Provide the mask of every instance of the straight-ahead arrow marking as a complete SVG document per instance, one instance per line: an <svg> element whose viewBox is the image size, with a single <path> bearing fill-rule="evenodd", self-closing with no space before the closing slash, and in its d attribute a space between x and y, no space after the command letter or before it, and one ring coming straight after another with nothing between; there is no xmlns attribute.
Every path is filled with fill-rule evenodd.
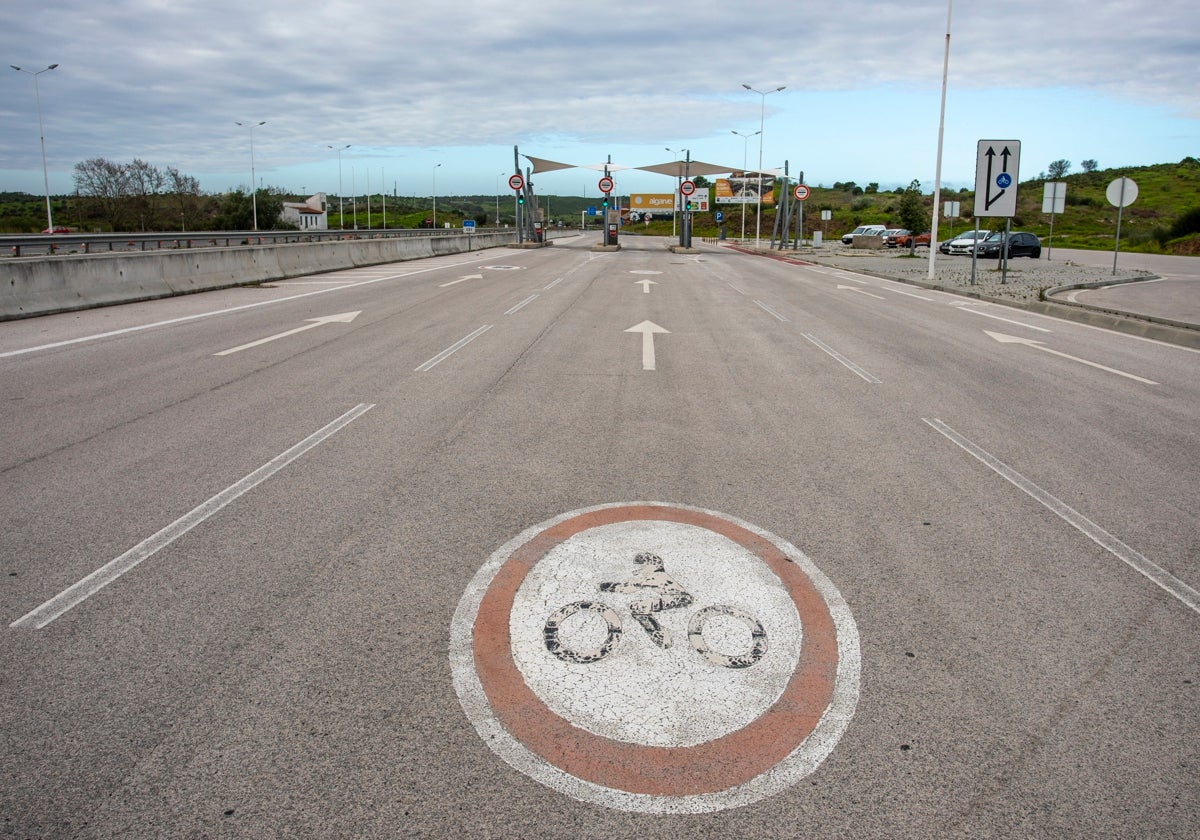
<svg viewBox="0 0 1200 840"><path fill-rule="evenodd" d="M886 300L886 298L865 291L856 287L843 285L838 284L836 288L839 290L847 290L854 291L857 293L872 297L881 300Z"/></svg>
<svg viewBox="0 0 1200 840"><path fill-rule="evenodd" d="M651 280L647 279L643 279L638 281L635 281L635 285L640 283L643 287L643 292L648 294L650 291L650 285L657 285L656 281Z"/></svg>
<svg viewBox="0 0 1200 840"><path fill-rule="evenodd" d="M643 370L656 370L656 360L653 334L669 334L669 331L648 320L625 330L628 333L642 333L642 360Z"/></svg>
<svg viewBox="0 0 1200 840"><path fill-rule="evenodd" d="M1043 343L1031 339L1007 335L984 330L985 334L997 341L1006 344L1021 344L1092 367L1146 384L1153 385L1160 384L1154 381L1077 357L1046 347Z"/></svg>
<svg viewBox="0 0 1200 840"><path fill-rule="evenodd" d="M260 339L246 344L219 352L213 355L220 356L225 356L258 346L311 329L328 323L348 323L353 321L362 311L355 311L324 317L311 319L304 325L279 334Z"/></svg>

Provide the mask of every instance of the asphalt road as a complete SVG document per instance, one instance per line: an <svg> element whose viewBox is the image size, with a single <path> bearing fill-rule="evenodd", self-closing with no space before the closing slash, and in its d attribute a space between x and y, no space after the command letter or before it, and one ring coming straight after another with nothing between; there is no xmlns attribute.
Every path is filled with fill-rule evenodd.
<svg viewBox="0 0 1200 840"><path fill-rule="evenodd" d="M1135 313L1193 325L1200 324L1200 258L1190 257L1129 253L1114 255L1119 268L1139 268L1156 274L1158 278L1150 281L1059 293L1058 298L1123 312ZM1111 268L1115 259L1112 252L1061 250L1058 257L1083 265Z"/></svg>
<svg viewBox="0 0 1200 840"><path fill-rule="evenodd" d="M499 249L158 301L0 324L0 475L5 527L0 535L0 836L25 837L1193 837L1200 813L1200 361L1197 352L833 269L797 266L714 248L674 256L660 240L625 238L620 253L592 253L594 235L533 251ZM799 549L838 591L852 617L861 663L847 726L812 772L754 801L692 813L643 813L563 793L510 766L463 710L450 648L478 569L525 530L584 507L659 501L728 515ZM625 648L656 653L626 612ZM70 589L110 562L97 591ZM735 685L712 709L725 712L743 702ZM646 687L634 660L621 681ZM668 333L628 333L647 320Z"/></svg>

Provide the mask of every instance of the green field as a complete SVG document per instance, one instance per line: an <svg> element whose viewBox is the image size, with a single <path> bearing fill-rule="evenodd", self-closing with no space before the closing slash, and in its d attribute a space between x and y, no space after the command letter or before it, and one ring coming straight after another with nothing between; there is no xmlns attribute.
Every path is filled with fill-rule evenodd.
<svg viewBox="0 0 1200 840"><path fill-rule="evenodd" d="M1139 189L1138 199L1124 211L1121 228L1123 250L1200 255L1200 161L1188 157L1179 163L1109 169L1068 175L1060 179L1067 184L1065 212L1054 218L1053 246L1104 249L1113 246L1118 212L1105 198L1106 185L1119 176L1133 178ZM901 191L880 192L872 185L838 184L831 187L810 184L811 196L804 204L806 237L820 229L826 239L837 238L861 224L874 223L897 226ZM474 219L480 226L494 226L498 209L501 224L513 224L513 196L447 196L438 198L437 224L459 228L464 219ZM151 219L151 230L214 230L227 196L197 196L188 220L169 212L172 196L160 196L159 211ZM45 198L21 193L0 193L0 232L29 234L45 227ZM387 219L382 219L383 196L371 196L371 227L420 227L433 215L430 198L387 197ZM1041 212L1044 178L1019 183L1017 215L1012 220L1013 228L1032 232L1045 239L1050 235L1050 217ZM87 198L52 196L55 222L83 232L110 230L97 216ZM595 197L542 195L536 200L548 225L561 220L566 226L577 227L587 207L598 204ZM942 199L960 201L962 216L938 221L940 240L972 227L973 192L943 192ZM346 229L368 227L366 201L360 196L355 204L348 198L342 203ZM631 223L623 234L672 235L672 220L667 216L647 224ZM717 237L720 232L713 213L694 213L693 237ZM726 235L736 238L741 233L741 206L725 205ZM767 206L761 224L763 236L769 238L775 221L774 207ZM328 199L330 228L339 226L338 198ZM922 200L928 214L932 212L932 185L924 183ZM747 207L747 233L752 236L756 226L754 206ZM300 200L305 197L273 191L278 200ZM832 220L822 223L820 210L831 210ZM587 223L598 226L600 220L591 216Z"/></svg>

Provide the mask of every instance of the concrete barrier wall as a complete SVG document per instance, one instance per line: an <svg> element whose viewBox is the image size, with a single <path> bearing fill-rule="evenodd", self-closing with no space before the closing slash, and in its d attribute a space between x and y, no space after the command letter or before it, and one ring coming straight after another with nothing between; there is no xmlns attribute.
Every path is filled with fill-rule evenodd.
<svg viewBox="0 0 1200 840"><path fill-rule="evenodd" d="M342 269L461 253L515 243L516 230L490 233L345 240L329 242L191 249L70 256L15 258L0 263L0 321L250 284Z"/></svg>

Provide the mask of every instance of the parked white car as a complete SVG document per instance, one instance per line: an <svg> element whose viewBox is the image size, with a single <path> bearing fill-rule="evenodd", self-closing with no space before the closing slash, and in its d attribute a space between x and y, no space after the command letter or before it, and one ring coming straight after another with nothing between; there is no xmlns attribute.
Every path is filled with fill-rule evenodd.
<svg viewBox="0 0 1200 840"><path fill-rule="evenodd" d="M861 235L866 236L875 235L882 236L887 228L883 225L860 225L854 229L851 233L844 235L841 240L843 244L849 245L853 244L854 238Z"/></svg>
<svg viewBox="0 0 1200 840"><path fill-rule="evenodd" d="M976 231L972 230L964 233L960 236L950 242L947 248L947 253L951 255L971 255L977 243L980 243L993 233L989 230L982 230Z"/></svg>

